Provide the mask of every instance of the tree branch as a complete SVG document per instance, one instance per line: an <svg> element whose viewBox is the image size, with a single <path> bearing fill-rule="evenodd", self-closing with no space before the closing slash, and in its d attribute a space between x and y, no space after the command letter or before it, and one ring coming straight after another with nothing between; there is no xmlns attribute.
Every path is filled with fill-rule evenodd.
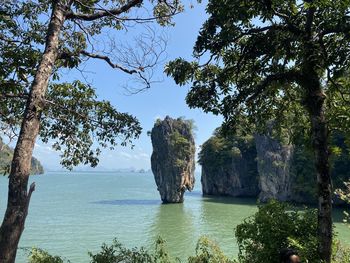
<svg viewBox="0 0 350 263"><path fill-rule="evenodd" d="M142 0L131 0L119 8L112 9L106 10L102 10L91 14L79 13L75 13L71 11L66 14L66 19L68 19L72 20L77 19L87 21L92 21L105 17L117 16L128 11L133 7L139 5L144 1Z"/></svg>
<svg viewBox="0 0 350 263"><path fill-rule="evenodd" d="M112 62L112 60L107 56L89 52L84 50L83 50L78 53L87 57L97 59L103 60L107 62L111 67L115 69L119 69L124 72L131 75L137 73L142 72L145 70L141 67L137 69L139 70L133 69L128 69L118 64ZM67 52L63 52L58 55L58 59L68 59L71 57L76 55L77 54ZM0 93L0 97L1 99L1 95Z"/></svg>
<svg viewBox="0 0 350 263"><path fill-rule="evenodd" d="M308 11L307 13L307 17L305 27L305 31L307 35L308 39L310 39L312 35L312 25L313 23L316 10L317 9L313 6L311 6ZM305 1L311 5L313 4L313 0L312 0Z"/></svg>
<svg viewBox="0 0 350 263"><path fill-rule="evenodd" d="M298 82L302 79L302 75L299 71L293 70L291 70L286 72L273 74L268 76L255 86L254 93L246 99L246 102L250 102L256 99L265 89L267 87L273 83L278 82L286 83L287 82Z"/></svg>
<svg viewBox="0 0 350 263"><path fill-rule="evenodd" d="M35 190L35 183L33 182L30 186L29 190L27 194L26 203L24 209L24 217L26 218L28 214L29 205L32 194ZM21 226L22 228L23 230L24 228L24 221L23 221Z"/></svg>
<svg viewBox="0 0 350 263"><path fill-rule="evenodd" d="M143 69L141 67L138 72L138 70L133 69L131 70L123 67L117 64L113 63L109 57L107 56L91 53L90 53L86 51L81 51L80 53L85 56L92 58L94 58L104 60L113 68L119 69L126 73L130 74L134 74L139 72L139 71L143 71Z"/></svg>
<svg viewBox="0 0 350 263"><path fill-rule="evenodd" d="M332 34L341 33L346 34L350 34L350 24L339 23L339 24L333 27L326 28L325 30L321 32L320 37L321 38L327 35Z"/></svg>

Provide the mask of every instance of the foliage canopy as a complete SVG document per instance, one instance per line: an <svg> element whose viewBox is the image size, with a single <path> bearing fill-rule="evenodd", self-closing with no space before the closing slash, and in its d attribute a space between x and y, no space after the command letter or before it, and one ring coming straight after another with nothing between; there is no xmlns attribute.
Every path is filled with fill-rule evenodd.
<svg viewBox="0 0 350 263"><path fill-rule="evenodd" d="M128 75L133 76L143 85L141 89L148 88L152 81L153 69L160 59L167 42L151 28L143 25L156 22L162 26L172 25L172 16L183 10L183 5L178 1L148 1L147 5L142 0L77 1L58 1L57 4L66 5L65 21L59 37L58 52L46 96L42 98L39 110L42 122L40 136L43 141L52 143L54 149L60 151L62 159L62 165L68 168L81 164L97 165L101 148L129 144L141 134L141 126L137 119L130 114L120 112L107 101L98 100L95 89L89 84L76 79L71 82L62 81L67 70L80 72L84 75L84 65L87 60L101 60L114 69ZM16 138L30 93L30 89L42 57L47 41L48 27L54 3L50 1L34 0L36 1L4 1L0 8L0 132L12 139ZM140 26L143 33L134 43L116 42L106 30L125 31L134 26ZM101 41L106 42L107 48L100 46Z"/></svg>
<svg viewBox="0 0 350 263"><path fill-rule="evenodd" d="M308 103L309 92L305 78L308 70L314 67L316 76L320 79L327 99L326 107L327 116L331 129L342 130L348 135L350 121L348 83L347 73L350 65L349 55L350 19L348 15L350 11L350 2L341 0L331 1L326 0L318 1L273 0L269 1L234 1L220 0L218 1L209 1L207 8L209 16L199 33L194 49L194 61L189 62L181 58L169 62L165 70L180 86L190 82L192 86L187 96L187 102L190 107L199 107L205 111L223 115L226 124L235 126L240 125L250 129L252 125L244 125L247 121L263 132L266 130L266 120L274 120L277 128L284 128L297 134L296 138L307 134L310 127L304 106ZM243 123L242 114L248 118Z"/></svg>

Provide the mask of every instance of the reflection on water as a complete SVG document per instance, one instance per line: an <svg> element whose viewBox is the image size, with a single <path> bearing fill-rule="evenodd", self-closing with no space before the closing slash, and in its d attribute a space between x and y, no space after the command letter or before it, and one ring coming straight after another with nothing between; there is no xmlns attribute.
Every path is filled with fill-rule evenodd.
<svg viewBox="0 0 350 263"><path fill-rule="evenodd" d="M234 236L234 227L256 211L256 201L252 199L224 198L222 197L214 198L202 197L199 191L190 193L186 193L184 204L174 204L160 205L157 209L154 219L154 223L151 227L149 237L151 242L159 236L166 240L171 255L184 259L194 254L197 241L202 236L206 236L217 243L224 251L229 256L236 256L238 252L238 248Z"/></svg>
<svg viewBox="0 0 350 263"><path fill-rule="evenodd" d="M194 215L191 210L184 204L168 204L164 205L160 205L155 213L154 221L150 229L149 236L149 240L152 244L160 235L166 241L166 245L170 252L171 256L175 257L184 258L188 256L194 252L196 241L193 237L195 233L195 220ZM176 247L176 250L172 249Z"/></svg>
<svg viewBox="0 0 350 263"><path fill-rule="evenodd" d="M234 235L235 227L239 224L246 218L256 212L256 201L252 199L243 199L224 197L211 198L205 197L202 201L202 207L200 215L201 221L200 234L208 236L212 240L216 242L224 251L228 255L232 257L237 255L238 249Z"/></svg>
<svg viewBox="0 0 350 263"><path fill-rule="evenodd" d="M104 200L93 202L92 202L93 204L112 205L130 206L131 205L157 205L161 204L161 201L159 200L139 200L127 199L124 199L120 200Z"/></svg>

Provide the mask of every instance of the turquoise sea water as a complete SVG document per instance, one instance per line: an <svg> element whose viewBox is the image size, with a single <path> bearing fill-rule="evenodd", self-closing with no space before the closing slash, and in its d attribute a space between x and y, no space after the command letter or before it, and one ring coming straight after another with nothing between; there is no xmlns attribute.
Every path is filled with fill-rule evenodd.
<svg viewBox="0 0 350 263"><path fill-rule="evenodd" d="M74 263L89 262L88 251L97 252L103 242L110 243L115 237L128 247L141 246L150 247L159 234L167 241L167 246L171 254L183 259L194 253L196 243L199 237L205 235L218 243L227 255L235 256L238 251L234 236L234 227L256 211L256 202L252 199L224 198L204 198L201 194L199 177L193 192L186 194L184 204L175 204L161 205L152 174L100 172L69 173L65 172L51 172L44 175L31 177L31 181L36 181L36 190L33 195L23 236L20 243L20 247L38 247L48 250L51 254L63 255ZM341 210L335 210L335 219L340 239L350 244L350 230L341 223L342 214ZM8 179L0 176L0 215L2 219L6 203ZM16 263L26 263L24 251L19 251Z"/></svg>

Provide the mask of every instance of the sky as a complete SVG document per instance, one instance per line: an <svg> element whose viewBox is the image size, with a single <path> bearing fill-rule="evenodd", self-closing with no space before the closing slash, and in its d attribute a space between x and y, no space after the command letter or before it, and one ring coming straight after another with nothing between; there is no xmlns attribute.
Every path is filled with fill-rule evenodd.
<svg viewBox="0 0 350 263"><path fill-rule="evenodd" d="M96 89L99 99L109 100L120 112L127 112L137 117L141 124L143 131L139 139L134 141L134 148L117 146L113 151L103 150L97 170L109 170L133 168L138 169L150 169L150 158L152 151L151 139L146 133L152 129L156 118L163 118L168 115L174 118L182 116L188 119L193 119L196 125L195 138L198 153L199 146L211 136L215 128L223 122L221 117L205 113L199 109L191 109L186 105L185 98L189 88L188 86L181 87L176 85L173 79L166 77L164 73L164 64L168 61L180 57L187 59L192 59L192 50L200 28L207 17L205 10L205 2L198 4L194 1L192 9L186 0L185 12L176 16L174 20L176 25L158 30L163 30L162 34L167 36L167 53L164 63L160 64L155 71L154 79L163 81L152 84L151 88L138 94L128 95L124 88L126 84L137 87L125 74L108 66L104 61L91 60L84 65L84 74L76 71L70 71L64 72L63 79L71 80L78 79L85 79ZM38 139L33 155L38 158L47 170L61 170L59 154L51 149L50 144L43 144ZM145 26L132 28L127 32L119 32L114 36L122 42L130 40L130 36L142 33Z"/></svg>

